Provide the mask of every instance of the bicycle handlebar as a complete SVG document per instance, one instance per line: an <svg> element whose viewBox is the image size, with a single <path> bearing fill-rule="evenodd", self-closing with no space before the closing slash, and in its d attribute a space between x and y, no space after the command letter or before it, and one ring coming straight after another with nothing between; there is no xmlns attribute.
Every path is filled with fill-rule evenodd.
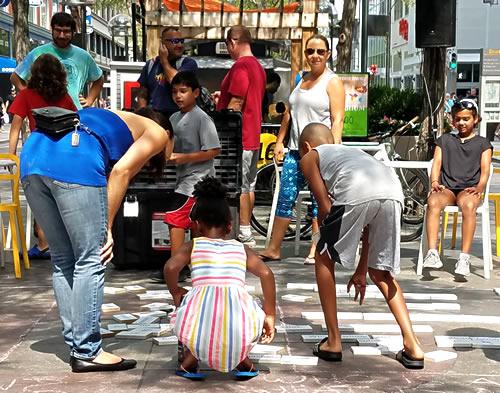
<svg viewBox="0 0 500 393"><path fill-rule="evenodd" d="M367 139L372 140L374 140L381 141L391 136L401 133L410 127L412 129L416 127L415 121L416 123L419 119L419 116L416 116L413 118L408 122L399 128L395 130L388 131L382 134L377 134L372 136Z"/></svg>

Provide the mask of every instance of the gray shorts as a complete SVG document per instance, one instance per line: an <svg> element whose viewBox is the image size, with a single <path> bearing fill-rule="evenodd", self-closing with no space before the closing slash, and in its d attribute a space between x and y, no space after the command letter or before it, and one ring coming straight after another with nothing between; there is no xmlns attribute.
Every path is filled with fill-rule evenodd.
<svg viewBox="0 0 500 393"><path fill-rule="evenodd" d="M332 206L330 213L324 220L320 230L321 237L316 248L320 254L327 252L331 260L341 263L345 268L354 268L356 253L363 229L369 225L369 243L368 266L374 269L388 271L393 275L400 273L400 229L401 203L395 200L374 200L357 205L342 205Z"/></svg>
<svg viewBox="0 0 500 393"><path fill-rule="evenodd" d="M257 164L259 157L259 150L243 150L242 155L242 180L241 193L245 193L254 192L256 183L257 173Z"/></svg>

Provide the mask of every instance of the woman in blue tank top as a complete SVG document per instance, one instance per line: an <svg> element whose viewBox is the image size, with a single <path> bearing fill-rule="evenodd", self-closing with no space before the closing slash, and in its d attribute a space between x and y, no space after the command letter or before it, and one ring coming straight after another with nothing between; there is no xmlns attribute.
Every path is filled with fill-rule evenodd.
<svg viewBox="0 0 500 393"><path fill-rule="evenodd" d="M136 114L95 108L88 108L79 111L81 125L78 129L56 139L35 129L24 145L21 155L21 178L26 197L38 222L47 235L53 266L53 286L63 326L64 339L71 349L70 364L73 372L108 371L126 370L135 367L136 360L124 359L102 350L99 322L103 297L105 266L111 259L113 242L111 231L113 221L125 194L130 180L146 163L157 164L157 170L161 173L166 158L170 156L173 146L172 130L169 121L152 111L143 109L142 116Z"/></svg>

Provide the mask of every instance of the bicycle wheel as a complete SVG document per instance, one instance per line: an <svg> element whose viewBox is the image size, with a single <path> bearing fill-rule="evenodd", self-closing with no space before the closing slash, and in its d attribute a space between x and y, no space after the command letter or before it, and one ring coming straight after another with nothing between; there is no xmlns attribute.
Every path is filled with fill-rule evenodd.
<svg viewBox="0 0 500 393"><path fill-rule="evenodd" d="M417 168L397 168L396 172L400 180L402 186L404 197L404 201L401 222L401 242L407 242L415 240L421 236L423 227L424 215L424 208L429 190L428 177L425 170Z"/></svg>
<svg viewBox="0 0 500 393"><path fill-rule="evenodd" d="M275 172L273 164L268 164L258 170L255 191L255 202L251 220L251 225L253 229L263 236L267 236L267 232L269 224L270 213L275 187ZM301 220L301 228L300 232L302 240L310 239L311 219L309 213L305 218ZM284 241L293 240L295 237L295 218L293 218L285 234ZM281 162L278 166L282 166Z"/></svg>

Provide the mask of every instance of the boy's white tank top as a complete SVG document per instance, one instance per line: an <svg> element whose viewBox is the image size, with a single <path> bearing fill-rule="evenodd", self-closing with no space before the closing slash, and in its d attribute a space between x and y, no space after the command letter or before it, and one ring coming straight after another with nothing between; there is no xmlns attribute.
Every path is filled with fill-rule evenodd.
<svg viewBox="0 0 500 393"><path fill-rule="evenodd" d="M292 124L288 146L289 150L298 150L298 139L303 129L310 123L322 123L331 129L330 103L327 91L327 86L329 82L335 75L333 71L327 69L320 78L320 79L311 89L305 90L301 88L303 80L302 78L289 97L289 102L291 110L291 118Z"/></svg>

